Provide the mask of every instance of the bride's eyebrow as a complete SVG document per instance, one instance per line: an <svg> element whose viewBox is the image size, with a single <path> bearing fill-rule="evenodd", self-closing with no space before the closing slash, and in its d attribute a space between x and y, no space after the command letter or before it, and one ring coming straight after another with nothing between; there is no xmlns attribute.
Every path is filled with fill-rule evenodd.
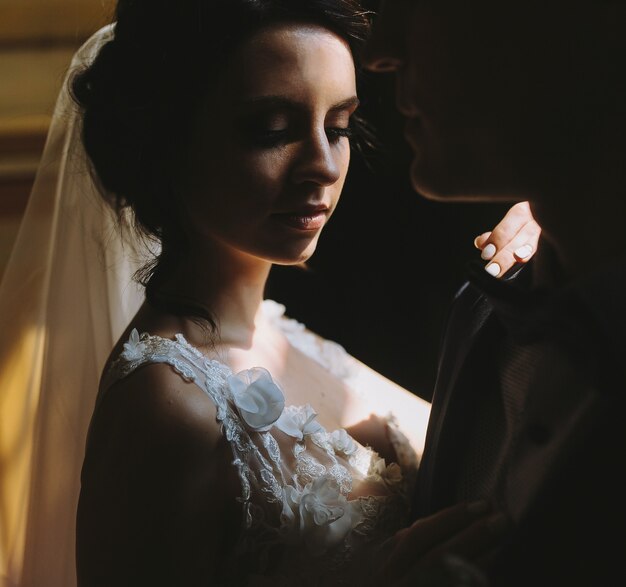
<svg viewBox="0 0 626 587"><path fill-rule="evenodd" d="M306 105L298 101L279 95L268 95L264 96L257 96L250 98L241 100L238 105L243 108L259 108L275 110L293 110L298 111L307 110ZM352 96L329 107L329 112L334 112L348 110L355 110L358 106L360 102L357 96Z"/></svg>
<svg viewBox="0 0 626 587"><path fill-rule="evenodd" d="M356 110L360 103L360 101L357 96L353 96L336 104L332 106L329 110L329 112L333 112L349 110L352 111Z"/></svg>

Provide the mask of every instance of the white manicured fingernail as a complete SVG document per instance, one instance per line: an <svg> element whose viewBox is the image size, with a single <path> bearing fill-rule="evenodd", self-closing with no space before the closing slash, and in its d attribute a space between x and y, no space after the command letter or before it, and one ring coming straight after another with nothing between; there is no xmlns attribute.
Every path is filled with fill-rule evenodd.
<svg viewBox="0 0 626 587"><path fill-rule="evenodd" d="M485 270L491 275L495 277L497 277L502 269L498 263L491 263L485 267Z"/></svg>
<svg viewBox="0 0 626 587"><path fill-rule="evenodd" d="M481 258L484 260L490 260L496 254L497 250L495 246L495 245L491 244L486 245L482 251L481 254Z"/></svg>
<svg viewBox="0 0 626 587"><path fill-rule="evenodd" d="M519 259L524 259L528 257L532 254L533 250L533 249L532 245L526 244L516 249L514 253L516 257L521 258Z"/></svg>

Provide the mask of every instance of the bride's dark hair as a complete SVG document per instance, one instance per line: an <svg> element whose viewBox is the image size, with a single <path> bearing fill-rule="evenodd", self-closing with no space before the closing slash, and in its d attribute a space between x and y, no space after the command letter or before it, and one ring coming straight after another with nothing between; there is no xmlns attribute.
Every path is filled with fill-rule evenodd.
<svg viewBox="0 0 626 587"><path fill-rule="evenodd" d="M359 0L119 0L116 9L113 39L103 46L93 63L71 78L71 93L82 111L82 138L97 184L121 217L126 208L132 208L135 229L143 236L161 243L161 254L136 275L146 289L147 298L175 313L204 319L214 326L210 313L192 300L163 298L159 285L180 254L189 248L189 240L179 201L174 191L177 168L189 152L193 128L202 100L228 63L236 48L257 31L278 22L298 22L321 25L345 40L350 46L358 72L360 51L369 32L370 13L361 7ZM363 121L356 117L353 122L356 141L367 141L369 131Z"/></svg>

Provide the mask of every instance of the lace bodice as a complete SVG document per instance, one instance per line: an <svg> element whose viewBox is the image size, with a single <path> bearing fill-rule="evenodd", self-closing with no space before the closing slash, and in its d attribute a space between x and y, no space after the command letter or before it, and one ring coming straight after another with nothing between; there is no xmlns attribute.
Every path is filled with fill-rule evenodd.
<svg viewBox="0 0 626 587"><path fill-rule="evenodd" d="M367 553L408 522L408 495L417 460L409 444L397 427L391 414L387 419L388 432L401 462L388 464L370 448L360 445L343 429L329 431L317 422L315 409L310 405L287 405L279 383L262 366L234 374L226 364L207 358L179 334L173 340L134 331L105 376L103 391L141 366L152 363L167 363L182 377L200 387L217 407L217 419L232 451L232 464L236 467L241 485L240 501L243 509L243 526L233 558L228 585L264 585L271 579L270 585L352 585L359 575L369 574ZM263 311L286 336L290 343L321 364L334 375L348 382L352 375L350 357L341 346L318 338L296 321L285 317L283 305L266 299Z"/></svg>

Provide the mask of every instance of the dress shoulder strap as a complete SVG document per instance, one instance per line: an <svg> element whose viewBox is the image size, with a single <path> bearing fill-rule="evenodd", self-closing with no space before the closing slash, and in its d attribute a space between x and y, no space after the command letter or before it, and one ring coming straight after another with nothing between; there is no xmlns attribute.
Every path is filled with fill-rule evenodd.
<svg viewBox="0 0 626 587"><path fill-rule="evenodd" d="M240 405L248 409L252 418L258 415L258 405L250 405L250 394L244 392L255 387L256 376L262 373L267 375L259 384L263 392L267 392L268 387L279 389L265 370L258 367L235 375L227 365L206 357L179 333L172 339L141 333L134 329L120 354L111 364L103 378L97 403L111 386L143 366L155 363L168 364L186 381L195 383L213 402L217 408L216 419L222 427L224 436L230 445L233 458L231 462L237 470L241 485L241 495L237 499L242 503L245 527L251 527L255 509L273 507L283 502L280 448L273 436L263 427L253 427L254 440L241 417ZM262 498L253 508L252 499L253 491ZM271 410L273 405L267 406L263 403L267 394L262 392L261 404Z"/></svg>
<svg viewBox="0 0 626 587"><path fill-rule="evenodd" d="M113 361L104 376L98 397L98 404L102 395L113 385L143 366L156 363L168 364L186 381L194 383L213 400L219 410L226 410L226 398L223 392L224 383L230 374L229 368L221 363L207 358L197 349L188 343L181 334L177 334L173 340L146 333L141 334L134 328L119 356Z"/></svg>

